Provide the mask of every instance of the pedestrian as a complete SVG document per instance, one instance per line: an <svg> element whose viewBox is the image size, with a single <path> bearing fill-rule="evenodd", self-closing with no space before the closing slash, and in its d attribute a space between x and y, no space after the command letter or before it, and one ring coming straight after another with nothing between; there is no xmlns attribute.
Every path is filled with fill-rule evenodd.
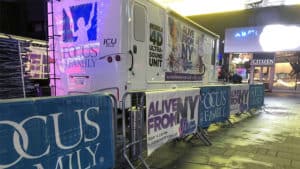
<svg viewBox="0 0 300 169"><path fill-rule="evenodd" d="M242 83L242 76L238 75L240 74L234 73L232 77L232 82L235 83Z"/></svg>

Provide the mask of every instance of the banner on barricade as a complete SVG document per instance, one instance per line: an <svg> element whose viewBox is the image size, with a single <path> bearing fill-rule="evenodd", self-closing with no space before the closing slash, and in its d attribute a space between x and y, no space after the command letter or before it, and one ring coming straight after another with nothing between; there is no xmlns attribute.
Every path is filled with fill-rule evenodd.
<svg viewBox="0 0 300 169"><path fill-rule="evenodd" d="M228 86L204 86L206 87L201 87L200 94L201 92L201 102L199 108L199 113L198 117L199 117L198 123L199 121L199 126L203 128L208 128L211 123L222 122L223 122L229 119L229 111L230 107L229 106L230 87Z"/></svg>
<svg viewBox="0 0 300 169"><path fill-rule="evenodd" d="M250 84L249 89L249 109L258 108L262 107L264 104L264 85L262 84Z"/></svg>
<svg viewBox="0 0 300 169"><path fill-rule="evenodd" d="M97 168L109 169L114 167L114 134L112 104L109 96L97 95L84 95L80 96L73 96L56 98L34 99L26 99L0 102L0 169L61 169L84 168L94 169Z"/></svg>
<svg viewBox="0 0 300 169"><path fill-rule="evenodd" d="M147 150L149 155L156 149L165 143L175 138L179 137L196 132L198 120L198 108L200 96L199 95L199 89L179 89L177 90L159 91L147 92L146 91L147 123Z"/></svg>
<svg viewBox="0 0 300 169"><path fill-rule="evenodd" d="M247 84L243 84L245 85L232 85L230 86L231 90L230 97L230 113L233 114L241 113L247 111L249 106L249 85Z"/></svg>

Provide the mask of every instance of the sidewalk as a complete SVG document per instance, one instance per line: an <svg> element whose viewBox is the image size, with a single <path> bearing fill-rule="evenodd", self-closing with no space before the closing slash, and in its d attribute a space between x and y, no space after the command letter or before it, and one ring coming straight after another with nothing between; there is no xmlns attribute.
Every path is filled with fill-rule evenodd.
<svg viewBox="0 0 300 169"><path fill-rule="evenodd" d="M232 119L234 123L234 127L230 128L215 125L209 128L209 137L213 145L211 146L206 146L200 141L196 139L192 139L188 142L172 142L167 144L153 153L147 161L151 168L158 169L300 169L300 95L295 94L273 93L266 93L265 101L266 111L260 113L256 115L252 116L245 114L239 117Z"/></svg>

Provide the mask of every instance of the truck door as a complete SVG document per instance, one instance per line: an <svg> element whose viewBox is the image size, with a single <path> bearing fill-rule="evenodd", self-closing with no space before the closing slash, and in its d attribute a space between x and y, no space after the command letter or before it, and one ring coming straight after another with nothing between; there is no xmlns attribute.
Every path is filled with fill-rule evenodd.
<svg viewBox="0 0 300 169"><path fill-rule="evenodd" d="M140 4L142 3L135 2L133 5L133 19L131 27L132 31L131 38L131 45L132 43L131 49L133 56L132 69L129 76L130 77L132 89L138 90L141 89L145 89L146 87L146 63L147 65L146 59L148 54L148 50L147 46L148 42L148 37L147 33L148 31L147 16L147 12L146 5Z"/></svg>

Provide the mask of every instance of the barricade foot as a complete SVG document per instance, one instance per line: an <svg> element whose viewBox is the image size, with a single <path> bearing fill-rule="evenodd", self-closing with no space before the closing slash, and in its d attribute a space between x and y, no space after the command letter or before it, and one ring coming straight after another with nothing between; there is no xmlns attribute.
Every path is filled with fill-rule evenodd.
<svg viewBox="0 0 300 169"><path fill-rule="evenodd" d="M123 155L123 156L125 159L130 168L131 169L136 169L128 157L125 151Z"/></svg>
<svg viewBox="0 0 300 169"><path fill-rule="evenodd" d="M145 169L150 169L149 165L147 163L143 157L141 156L143 155L140 155L136 158L139 158L134 161L134 162L130 160L126 153L126 152L127 151L123 152L123 158L124 156L126 163L127 161L127 165L124 163L126 166L125 168L123 165L123 169L127 169L127 168L131 169L135 169L138 167L135 167L135 164L139 162L142 162L139 164L142 164ZM138 168L140 168L139 166Z"/></svg>
<svg viewBox="0 0 300 169"><path fill-rule="evenodd" d="M227 121L229 127L232 128L233 128L234 125L233 124L229 119L225 120Z"/></svg>
<svg viewBox="0 0 300 169"><path fill-rule="evenodd" d="M254 113L257 111L254 109L250 109L248 112L250 116L256 115Z"/></svg>
<svg viewBox="0 0 300 169"><path fill-rule="evenodd" d="M212 144L208 137L207 138L207 133L204 129L200 128L199 128L197 132L196 131L195 136L201 140L201 141L207 146L213 145Z"/></svg>
<svg viewBox="0 0 300 169"><path fill-rule="evenodd" d="M187 142L191 142L192 138L193 140L194 135L188 135L184 137L183 140L183 141Z"/></svg>
<svg viewBox="0 0 300 169"><path fill-rule="evenodd" d="M146 169L150 169L149 165L148 165L142 156L140 154L139 158L142 163Z"/></svg>

